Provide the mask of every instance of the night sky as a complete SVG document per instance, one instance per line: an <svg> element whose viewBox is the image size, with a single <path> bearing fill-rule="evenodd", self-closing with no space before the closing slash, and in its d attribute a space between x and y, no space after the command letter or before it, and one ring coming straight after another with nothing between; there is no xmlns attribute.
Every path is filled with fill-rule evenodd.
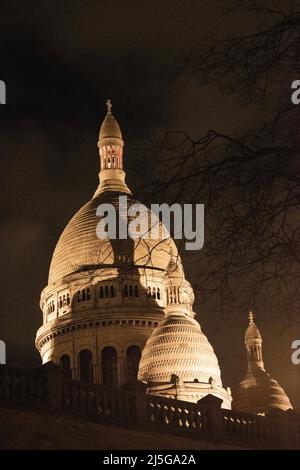
<svg viewBox="0 0 300 470"><path fill-rule="evenodd" d="M143 156L130 150L149 138L163 136L166 130L182 130L193 136L200 136L212 127L223 133L236 134L257 125L265 119L267 111L253 105L241 106L236 96L223 97L217 87L198 88L194 78L184 72L183 59L202 37L224 37L233 32L252 31L255 27L246 14L237 13L227 16L223 7L232 3L228 1L115 1L1 1L0 15L0 79L7 83L7 104L0 107L1 203L0 233L1 253L0 336L7 344L7 363L12 366L31 368L39 364L39 356L34 347L35 334L43 319L39 307L40 292L46 285L51 256L59 235L72 216L92 195L97 185L99 168L97 142L99 127L106 112L105 99L110 98L113 104L113 112L120 124L125 142L125 164L128 182L133 190L141 185L131 168L143 164ZM198 318L218 356L225 386L234 385L245 371L243 344L244 331L247 324L247 311L241 311L225 320L218 317L197 299ZM300 366L291 365L291 342L300 338L299 325L282 331L279 320L264 322L264 311L259 311L257 316L263 337L266 368L284 387L295 405L299 406Z"/></svg>

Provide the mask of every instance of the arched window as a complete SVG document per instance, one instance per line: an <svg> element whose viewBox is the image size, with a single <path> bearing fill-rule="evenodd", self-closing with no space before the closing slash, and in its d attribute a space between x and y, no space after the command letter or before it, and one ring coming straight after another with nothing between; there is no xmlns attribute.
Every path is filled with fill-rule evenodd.
<svg viewBox="0 0 300 470"><path fill-rule="evenodd" d="M108 286L105 286L105 298L108 298L109 296L109 290Z"/></svg>
<svg viewBox="0 0 300 470"><path fill-rule="evenodd" d="M128 297L128 286L126 285L124 285L124 296L127 297Z"/></svg>
<svg viewBox="0 0 300 470"><path fill-rule="evenodd" d="M79 290L77 293L77 301L80 302L81 302L81 294Z"/></svg>
<svg viewBox="0 0 300 470"><path fill-rule="evenodd" d="M81 291L82 295L82 301L85 301L86 299L86 293L85 289L82 289L82 293Z"/></svg>
<svg viewBox="0 0 300 470"><path fill-rule="evenodd" d="M102 351L101 355L102 377L102 384L110 386L118 384L117 363L117 355L116 350L112 347L105 347Z"/></svg>
<svg viewBox="0 0 300 470"><path fill-rule="evenodd" d="M138 285L135 285L134 288L134 293L135 297L138 297L139 293L138 292Z"/></svg>
<svg viewBox="0 0 300 470"><path fill-rule="evenodd" d="M111 297L115 297L115 290L113 285L111 285L110 288L110 293Z"/></svg>
<svg viewBox="0 0 300 470"><path fill-rule="evenodd" d="M100 291L99 292L100 298L103 298L104 296L104 291L103 286L100 286Z"/></svg>
<svg viewBox="0 0 300 470"><path fill-rule="evenodd" d="M71 380L72 376L70 361L70 359L69 355L65 354L63 355L62 355L59 361L59 365L63 370L63 374L66 379Z"/></svg>
<svg viewBox="0 0 300 470"><path fill-rule="evenodd" d="M161 298L160 289L158 286L157 291L157 299L160 299Z"/></svg>
<svg viewBox="0 0 300 470"><path fill-rule="evenodd" d="M89 300L91 299L91 295L90 288L87 288L87 294L86 299Z"/></svg>
<svg viewBox="0 0 300 470"><path fill-rule="evenodd" d="M70 305L70 296L68 292L67 297L67 305Z"/></svg>
<svg viewBox="0 0 300 470"><path fill-rule="evenodd" d="M152 292L153 292L152 295L155 300L156 298L156 289L154 286Z"/></svg>
<svg viewBox="0 0 300 470"><path fill-rule="evenodd" d="M147 292L146 292L148 297L151 297L151 287L147 287Z"/></svg>
<svg viewBox="0 0 300 470"><path fill-rule="evenodd" d="M137 378L140 358L141 356L141 352L139 347L134 345L129 347L128 347L126 355L127 377L127 382L131 382L138 379Z"/></svg>
<svg viewBox="0 0 300 470"><path fill-rule="evenodd" d="M92 383L93 381L92 357L92 353L88 350L84 350L80 351L79 356L79 364L80 380L84 382Z"/></svg>
<svg viewBox="0 0 300 470"><path fill-rule="evenodd" d="M131 285L129 285L129 296L132 297L133 297L133 286Z"/></svg>

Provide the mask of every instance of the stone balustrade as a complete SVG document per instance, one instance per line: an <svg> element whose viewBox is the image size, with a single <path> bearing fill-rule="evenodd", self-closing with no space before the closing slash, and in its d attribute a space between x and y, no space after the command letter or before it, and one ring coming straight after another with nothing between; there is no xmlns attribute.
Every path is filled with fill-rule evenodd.
<svg viewBox="0 0 300 470"><path fill-rule="evenodd" d="M47 384L44 376L36 372L28 372L9 368L3 365L0 365L0 402L2 406L6 405L34 408L46 407L47 403L46 399L47 391Z"/></svg>
<svg viewBox="0 0 300 470"><path fill-rule="evenodd" d="M209 395L195 403L147 394L145 385L137 381L125 387L113 389L96 384L90 384L65 378L61 368L51 363L47 363L34 371L28 372L12 369L4 365L0 365L0 408L11 408L25 411L32 410L84 417L86 420L110 425L171 434L228 444L233 446L265 449L274 448L300 449L300 415L296 412L275 410L264 417L223 409L219 398Z"/></svg>

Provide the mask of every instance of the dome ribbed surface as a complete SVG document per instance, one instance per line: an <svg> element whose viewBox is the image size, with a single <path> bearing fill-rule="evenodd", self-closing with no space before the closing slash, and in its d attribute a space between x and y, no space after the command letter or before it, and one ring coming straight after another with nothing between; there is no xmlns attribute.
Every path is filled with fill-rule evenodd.
<svg viewBox="0 0 300 470"><path fill-rule="evenodd" d="M246 375L244 379L240 382L238 390L234 395L233 405L234 409L251 413L267 412L274 408L278 408L285 410L292 408L292 406L287 395L277 381L270 376L265 370L259 367L253 367Z"/></svg>
<svg viewBox="0 0 300 470"><path fill-rule="evenodd" d="M119 193L111 193L107 192L99 195L88 202L77 212L67 225L60 237L53 254L49 272L49 284L59 281L66 275L96 267L113 266L121 262L125 259L130 263L140 266L145 266L165 270L168 264L171 250L177 254L177 249L174 241L170 239L146 240L141 239L133 240L129 238L125 240L98 239L96 232L96 227L101 218L95 214L99 205L105 203L113 204L116 209L117 215L119 210ZM128 197L128 205L137 202ZM152 212L148 210L148 216Z"/></svg>
<svg viewBox="0 0 300 470"><path fill-rule="evenodd" d="M178 315L174 314L166 317L152 333L149 338L143 351L140 363L138 376L139 380L149 383L160 382L169 382L173 373L186 382L192 382L195 378L200 382L208 383L210 378L214 379L217 385L222 386L219 364L216 356L211 345L206 337L202 332L198 322L192 318L185 315Z"/></svg>
<svg viewBox="0 0 300 470"><path fill-rule="evenodd" d="M117 139L122 140L122 134L118 123L114 116L111 114L107 114L101 126L99 134L99 140L100 142L105 139Z"/></svg>

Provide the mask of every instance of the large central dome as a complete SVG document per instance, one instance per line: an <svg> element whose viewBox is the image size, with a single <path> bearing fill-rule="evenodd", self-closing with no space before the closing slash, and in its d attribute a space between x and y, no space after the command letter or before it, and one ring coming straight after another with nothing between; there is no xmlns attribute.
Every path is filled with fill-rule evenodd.
<svg viewBox="0 0 300 470"><path fill-rule="evenodd" d="M104 267L107 265L117 265L125 262L139 266L155 268L165 270L168 264L170 251L177 252L176 246L173 240L161 237L159 240L144 239L140 238L135 240L128 238L126 240L118 239L114 240L108 239L100 239L97 237L96 228L100 218L96 215L96 211L99 205L106 203L112 204L116 209L117 217L119 212L119 197L120 193L110 192L104 192L97 195L83 206L74 216L67 225L62 234L56 246L51 262L49 274L49 284L55 283L70 274L87 270ZM128 206L136 202L131 197L127 195ZM149 221L152 211L148 210Z"/></svg>
<svg viewBox="0 0 300 470"><path fill-rule="evenodd" d="M111 111L111 101L107 101L108 112L100 128L98 144L100 159L100 182L93 198L78 211L66 226L56 246L51 262L48 281L49 285L55 285L68 275L110 266L118 266L125 263L129 266L152 268L164 271L168 265L170 252L177 253L177 249L173 240L165 234L157 218L150 210L146 209L147 227L153 227L153 221L157 220L159 226L158 239L150 239L147 232L146 237L133 240L128 237L124 239L98 238L96 231L100 218L96 213L98 207L102 204L110 204L115 207L118 221L119 217L119 212L123 210L119 206L119 196L127 197L127 208L138 201L133 200L130 189L126 185L123 167L123 148L124 144L120 128Z"/></svg>
<svg viewBox="0 0 300 470"><path fill-rule="evenodd" d="M49 271L48 285L41 292L40 305L43 315L43 324L36 334L36 345L44 363L50 361L61 365L73 378L113 386L124 384L136 378L140 355L148 337L164 316L164 274L172 252L178 257L176 245L155 214L133 198L127 185L123 162L124 143L120 127L111 110L112 104L107 100L107 113L101 125L97 144L100 160L99 184L93 196L71 219L61 234L54 251Z"/></svg>

